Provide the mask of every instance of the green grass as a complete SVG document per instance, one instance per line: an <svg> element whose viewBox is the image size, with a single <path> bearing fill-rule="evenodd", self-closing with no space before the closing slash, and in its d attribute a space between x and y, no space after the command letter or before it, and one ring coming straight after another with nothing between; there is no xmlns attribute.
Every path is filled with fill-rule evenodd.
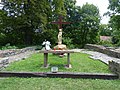
<svg viewBox="0 0 120 90"><path fill-rule="evenodd" d="M80 79L62 78L18 78L12 77L14 78L6 78L0 79L0 90L120 90L120 80L110 80L92 79ZM72 68L70 69L66 69L62 66L65 64L66 64L66 57L62 58L60 58L57 56L50 54L49 57L49 61L50 65L49 69L48 67L47 69L42 67L43 63L43 55L41 54L35 54L33 55L29 58L28 59L17 62L12 63L9 67L8 67L3 71L24 71L37 72L37 71L41 72L45 72L50 71L50 68L51 67L53 66L58 66L59 70L59 71L74 72L89 72L106 73L110 73L109 69L108 71L108 66L99 61L88 58L90 56L86 54L76 53L75 54L71 54L71 60Z"/></svg>
<svg viewBox="0 0 120 90"><path fill-rule="evenodd" d="M63 78L65 79L57 78L7 78L9 79L4 79L0 80L0 90L120 90L120 81L118 80L103 80L95 79L97 80L87 79L72 79L68 78L70 79Z"/></svg>
<svg viewBox="0 0 120 90"><path fill-rule="evenodd" d="M38 71L41 72L46 72L50 71L51 67L56 66L58 67L60 72L87 72L102 73L108 73L110 72L108 68L108 66L97 60L95 60L88 58L90 56L86 54L76 53L75 54L71 54L71 63L72 67L73 68L69 69L64 68L64 65L67 64L67 57L65 57L61 58L55 55L49 54L48 59L49 59L48 62L50 64L49 68L45 69L47 68L43 68L43 54L35 54L31 56L33 57L28 58L28 59L17 62L12 63L8 68L5 69L8 71L23 71L38 72Z"/></svg>

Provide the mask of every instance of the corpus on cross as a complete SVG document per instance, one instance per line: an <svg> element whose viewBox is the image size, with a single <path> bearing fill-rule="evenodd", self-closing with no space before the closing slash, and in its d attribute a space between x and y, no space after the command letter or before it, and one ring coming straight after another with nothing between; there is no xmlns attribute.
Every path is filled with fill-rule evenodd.
<svg viewBox="0 0 120 90"><path fill-rule="evenodd" d="M58 40L58 45L62 45L62 24L70 24L70 22L63 22L62 19L63 18L62 15L60 15L58 21L54 22L51 23L54 24L58 24L59 25L58 29L59 27Z"/></svg>

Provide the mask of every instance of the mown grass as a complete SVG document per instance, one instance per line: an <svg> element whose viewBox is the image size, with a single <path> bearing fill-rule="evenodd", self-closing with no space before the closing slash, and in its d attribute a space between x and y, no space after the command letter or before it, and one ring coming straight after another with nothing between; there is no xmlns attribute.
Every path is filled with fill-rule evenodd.
<svg viewBox="0 0 120 90"><path fill-rule="evenodd" d="M95 79L97 80L89 79L73 79L67 78L69 79L63 78L65 79L57 78L7 78L9 79L4 79L0 80L0 90L120 90L120 81L118 80L103 80Z"/></svg>
<svg viewBox="0 0 120 90"><path fill-rule="evenodd" d="M50 64L49 68L45 69L47 68L43 68L43 54L35 54L31 56L31 57L21 61L12 63L13 64L9 64L11 65L4 70L11 71L23 71L38 72L46 72L50 71L51 67L56 66L58 67L60 72L87 72L102 73L108 73L110 72L108 68L108 66L97 60L95 60L88 58L90 56L86 54L76 53L75 54L71 54L71 63L72 67L73 68L69 69L64 68L64 65L67 64L67 57L65 57L61 58L55 55L49 54L48 59L49 59L48 62Z"/></svg>
<svg viewBox="0 0 120 90"><path fill-rule="evenodd" d="M110 80L92 79L80 79L62 78L17 78L13 77L15 78L8 78L0 79L0 90L120 90L120 80ZM99 61L90 59L88 54L74 53L76 54L71 54L71 60L72 68L70 69L65 69L63 65L66 64L66 57L62 58L60 58L57 56L51 54L49 55L49 59L50 67L48 68L47 69L42 67L43 65L43 55L41 54L35 54L30 57L30 58L17 62L12 63L9 67L8 67L3 71L21 71L38 72L48 72L52 66L58 66L59 70L59 71L70 72L88 72L105 73L110 73L108 66Z"/></svg>

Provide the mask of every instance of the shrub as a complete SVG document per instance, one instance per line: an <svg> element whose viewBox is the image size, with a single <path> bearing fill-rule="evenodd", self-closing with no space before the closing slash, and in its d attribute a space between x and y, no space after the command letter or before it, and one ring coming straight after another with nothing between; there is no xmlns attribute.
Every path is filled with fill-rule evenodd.
<svg viewBox="0 0 120 90"><path fill-rule="evenodd" d="M111 41L101 41L97 44L109 47L113 47L114 46Z"/></svg>
<svg viewBox="0 0 120 90"><path fill-rule="evenodd" d="M67 44L67 47L71 49L75 47L75 45L73 45L72 40L72 38L71 40L68 36L67 38L63 38L63 42L66 46Z"/></svg>
<svg viewBox="0 0 120 90"><path fill-rule="evenodd" d="M5 44L7 45L1 47L2 50L11 49L17 49L19 47L13 46L11 46L10 43Z"/></svg>

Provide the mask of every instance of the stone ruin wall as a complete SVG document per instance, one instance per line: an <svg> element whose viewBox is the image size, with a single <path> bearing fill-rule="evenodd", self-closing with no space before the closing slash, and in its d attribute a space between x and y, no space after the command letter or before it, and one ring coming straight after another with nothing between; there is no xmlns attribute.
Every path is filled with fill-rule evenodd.
<svg viewBox="0 0 120 90"><path fill-rule="evenodd" d="M111 49L113 48L106 47L99 45L90 44L86 44L84 48L87 49L93 50L99 52L106 54L113 57L118 58L120 59L120 50L116 49Z"/></svg>
<svg viewBox="0 0 120 90"><path fill-rule="evenodd" d="M35 51L35 48L33 47L28 47L26 48L20 49L16 49L4 50L0 50L0 70L1 70L9 65L10 62L8 57L11 56L17 55L23 53L31 51ZM21 59L25 57L20 57L22 58L18 58ZM14 61L14 60L13 59L13 61Z"/></svg>
<svg viewBox="0 0 120 90"><path fill-rule="evenodd" d="M109 68L111 71L119 76L119 80L120 78L120 61L109 61Z"/></svg>
<svg viewBox="0 0 120 90"><path fill-rule="evenodd" d="M86 44L84 48L87 49L93 50L99 52L106 54L109 56L116 57L114 58L119 58L120 59L120 51L116 49L112 49L108 47L106 47L99 45L90 44ZM120 79L120 60L112 60L113 61L109 61L109 65L108 65L110 70L114 73L118 74Z"/></svg>
<svg viewBox="0 0 120 90"><path fill-rule="evenodd" d="M26 47L28 48L18 49L14 49L4 50L0 50L0 58L2 58L16 55L22 53L26 52L27 51L32 51L36 49L32 47Z"/></svg>

